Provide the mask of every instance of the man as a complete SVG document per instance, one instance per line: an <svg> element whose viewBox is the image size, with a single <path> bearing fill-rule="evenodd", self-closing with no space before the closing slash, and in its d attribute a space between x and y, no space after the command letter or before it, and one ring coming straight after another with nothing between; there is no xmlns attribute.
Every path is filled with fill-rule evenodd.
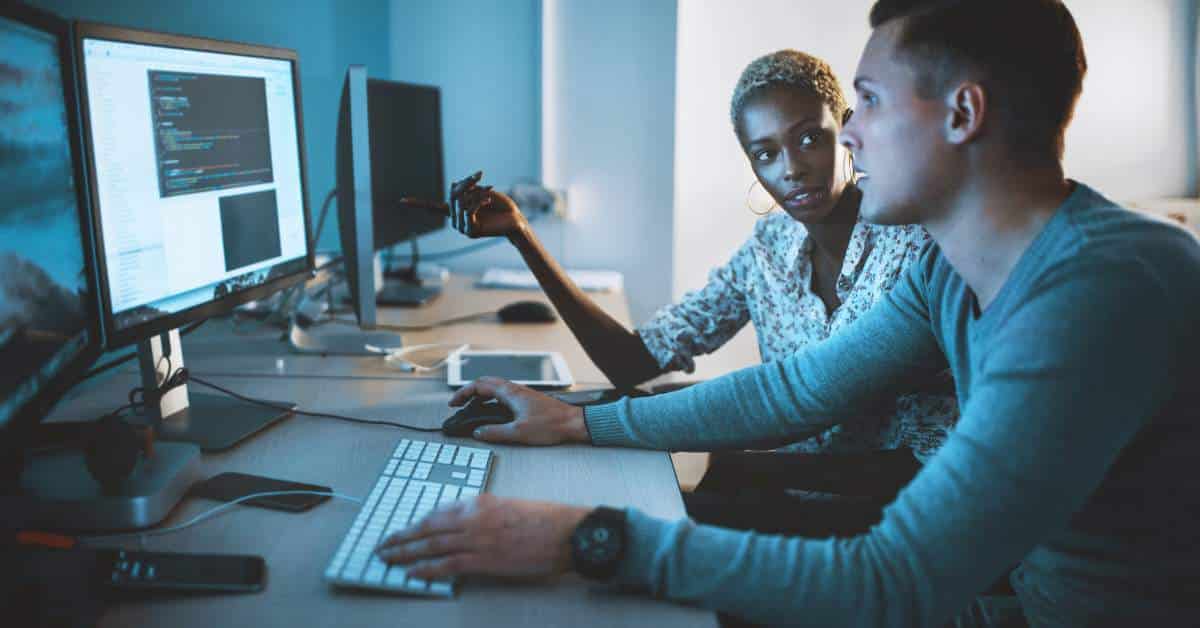
<svg viewBox="0 0 1200 628"><path fill-rule="evenodd" d="M854 79L859 104L840 138L868 174L861 211L868 220L888 224L921 223L936 241L887 299L842 333L790 359L744 370L673 394L578 409L501 380L482 380L459 391L454 405L474 395L496 397L514 409L519 420L477 433L480 440L534 444L576 442L667 449L772 446L827 427L806 417L850 417L921 376L951 368L963 413L955 432L867 534L847 539L784 538L653 519L635 510L615 511L485 497L445 509L384 542L379 554L425 578L465 572L506 575L554 574L569 570L678 601L701 604L751 621L819 625L938 625L956 616L1010 566L1020 605L1016 619L1037 625L1198 623L1194 600L1200 580L1200 492L1195 483L1200 432L1200 332L1194 322L1200 307L1200 246L1185 231L1128 213L1062 173L1063 136L1080 91L1086 64L1078 31L1068 10L1055 0L880 0L870 13L873 30ZM996 606L973 607L983 623L999 621Z"/></svg>

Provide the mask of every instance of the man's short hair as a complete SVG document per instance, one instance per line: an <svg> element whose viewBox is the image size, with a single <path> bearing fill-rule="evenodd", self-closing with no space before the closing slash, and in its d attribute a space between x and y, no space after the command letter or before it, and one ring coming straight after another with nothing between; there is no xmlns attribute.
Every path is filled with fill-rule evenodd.
<svg viewBox="0 0 1200 628"><path fill-rule="evenodd" d="M1065 132L1080 94L1087 64L1080 33L1070 12L1059 0L878 0L870 12L871 28L902 18L897 45L919 73L918 92L923 98L931 98L948 88L951 81L969 78L982 84L989 97L989 107L1001 121L1008 145L1019 155L1035 159L1062 159Z"/></svg>

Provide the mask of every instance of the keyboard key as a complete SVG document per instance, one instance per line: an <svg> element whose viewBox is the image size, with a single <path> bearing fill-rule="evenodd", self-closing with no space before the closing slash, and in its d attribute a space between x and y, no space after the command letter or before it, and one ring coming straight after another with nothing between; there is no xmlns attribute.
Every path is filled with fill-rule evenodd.
<svg viewBox="0 0 1200 628"><path fill-rule="evenodd" d="M420 480L427 480L432 469L432 464L426 463L419 463L416 467L413 477Z"/></svg>
<svg viewBox="0 0 1200 628"><path fill-rule="evenodd" d="M415 463L411 461L405 460L398 467L394 475L401 478L408 478L412 476L415 467Z"/></svg>
<svg viewBox="0 0 1200 628"><path fill-rule="evenodd" d="M409 578L406 583L405 587L411 590L424 591L428 585L428 581L423 579L415 578Z"/></svg>
<svg viewBox="0 0 1200 628"><path fill-rule="evenodd" d="M394 458L398 458L402 457L405 451L410 443L410 439L402 439L398 444L395 450L392 455Z"/></svg>
<svg viewBox="0 0 1200 628"><path fill-rule="evenodd" d="M437 462L440 464L452 464L453 462L454 456L457 450L457 445L445 444L444 443L438 456Z"/></svg>
<svg viewBox="0 0 1200 628"><path fill-rule="evenodd" d="M407 573L403 567L393 566L388 569L384 580L384 584L390 587L402 587L407 577Z"/></svg>
<svg viewBox="0 0 1200 628"><path fill-rule="evenodd" d="M440 443L429 443L424 450L420 460L423 462L434 462L440 447Z"/></svg>
<svg viewBox="0 0 1200 628"><path fill-rule="evenodd" d="M460 498L474 497L479 495L479 488L469 487L464 487L461 489Z"/></svg>
<svg viewBox="0 0 1200 628"><path fill-rule="evenodd" d="M488 457L488 452L476 450L472 455L470 465L472 468L481 469L486 469Z"/></svg>
<svg viewBox="0 0 1200 628"><path fill-rule="evenodd" d="M387 465L384 472L385 475L392 475L395 471L399 461L393 458Z"/></svg>
<svg viewBox="0 0 1200 628"><path fill-rule="evenodd" d="M453 594L453 591L451 583L446 581L434 581L430 583L429 590L430 592L435 594L449 596Z"/></svg>
<svg viewBox="0 0 1200 628"><path fill-rule="evenodd" d="M464 467L469 466L471 457L469 448L463 447L459 449L453 464L456 466Z"/></svg>
<svg viewBox="0 0 1200 628"><path fill-rule="evenodd" d="M458 498L460 487L453 485L446 485L443 490L439 498L438 506L454 501Z"/></svg>
<svg viewBox="0 0 1200 628"><path fill-rule="evenodd" d="M410 446L404 457L405 460L418 460L423 450L426 443L425 442L417 441Z"/></svg>
<svg viewBox="0 0 1200 628"><path fill-rule="evenodd" d="M483 472L478 470L472 470L466 482L471 486L476 487L481 487L483 480Z"/></svg>

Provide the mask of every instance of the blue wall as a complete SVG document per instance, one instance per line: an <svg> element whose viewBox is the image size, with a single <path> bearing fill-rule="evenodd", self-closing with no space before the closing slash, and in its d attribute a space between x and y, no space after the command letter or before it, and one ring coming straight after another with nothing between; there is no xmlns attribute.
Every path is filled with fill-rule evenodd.
<svg viewBox="0 0 1200 628"><path fill-rule="evenodd" d="M335 184L334 153L337 111L345 68L352 63L366 64L381 77L390 73L390 56L388 42L388 0L355 0L349 3L330 0L304 0L300 2L280 0L210 0L202 2L151 0L121 0L117 2L96 2L92 0L29 0L30 4L55 12L64 17L138 28L294 49L298 52L307 161L308 197L315 224L320 201ZM326 225L319 248L337 248L337 229L333 221Z"/></svg>
<svg viewBox="0 0 1200 628"><path fill-rule="evenodd" d="M391 79L439 86L442 94L446 177L448 183L481 168L488 182L503 190L515 182L540 180L541 162L541 0L443 0L436 2L392 1L390 21ZM477 270L486 265L524 266L514 249L503 241L481 253L441 261L455 270ZM475 244L449 228L422 239L422 253L445 251ZM541 230L548 247L557 252L555 228ZM386 77L385 73L374 67L368 69L372 77Z"/></svg>

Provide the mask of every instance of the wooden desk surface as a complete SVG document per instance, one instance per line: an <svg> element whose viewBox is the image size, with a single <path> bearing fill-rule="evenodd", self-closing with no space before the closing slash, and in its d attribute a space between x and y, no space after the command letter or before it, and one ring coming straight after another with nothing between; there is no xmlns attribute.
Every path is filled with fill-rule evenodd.
<svg viewBox="0 0 1200 628"><path fill-rule="evenodd" d="M267 560L267 589L259 594L161 598L115 605L103 618L103 626L323 626L327 625L450 626L716 626L714 614L641 597L607 593L573 576L549 582L517 584L468 579L461 582L457 599L439 600L335 590L322 581L322 572L357 512L358 504L333 499L306 513L294 514L241 506L185 531L144 539L147 550L259 554ZM185 361L198 371L265 369L262 375L209 375L215 382L252 396L293 401L305 408L435 427L445 418L450 391L442 378L413 378L372 363L373 358L329 358L289 355L284 344L278 352L223 332L219 323L185 345ZM576 446L545 448L490 446L497 455L488 487L492 494L586 505L634 506L657 517L678 518L684 513L670 457L658 452ZM336 492L365 497L399 438L467 443L466 439L298 416L285 420L228 451L203 456L200 478L226 471L238 471L332 486ZM562 323L525 327L478 322L405 335L411 343L441 342L445 331L470 342L517 348L562 350L580 382L596 373ZM137 379L133 373L120 373L83 389L54 413L64 417L95 416L119 404ZM419 317L440 318L453 305L468 302L465 296L452 303L446 294L441 305L424 311L385 314L390 321L412 322ZM212 507L215 503L188 499L165 522L175 525ZM471 295L472 303L533 297L529 292ZM622 296L602 294L604 307L628 320ZM232 340L243 348L241 353L220 352ZM111 544L137 549L137 538ZM255 363L252 352L261 350L271 356ZM462 281L462 293L472 293ZM286 362L277 370L276 358Z"/></svg>

